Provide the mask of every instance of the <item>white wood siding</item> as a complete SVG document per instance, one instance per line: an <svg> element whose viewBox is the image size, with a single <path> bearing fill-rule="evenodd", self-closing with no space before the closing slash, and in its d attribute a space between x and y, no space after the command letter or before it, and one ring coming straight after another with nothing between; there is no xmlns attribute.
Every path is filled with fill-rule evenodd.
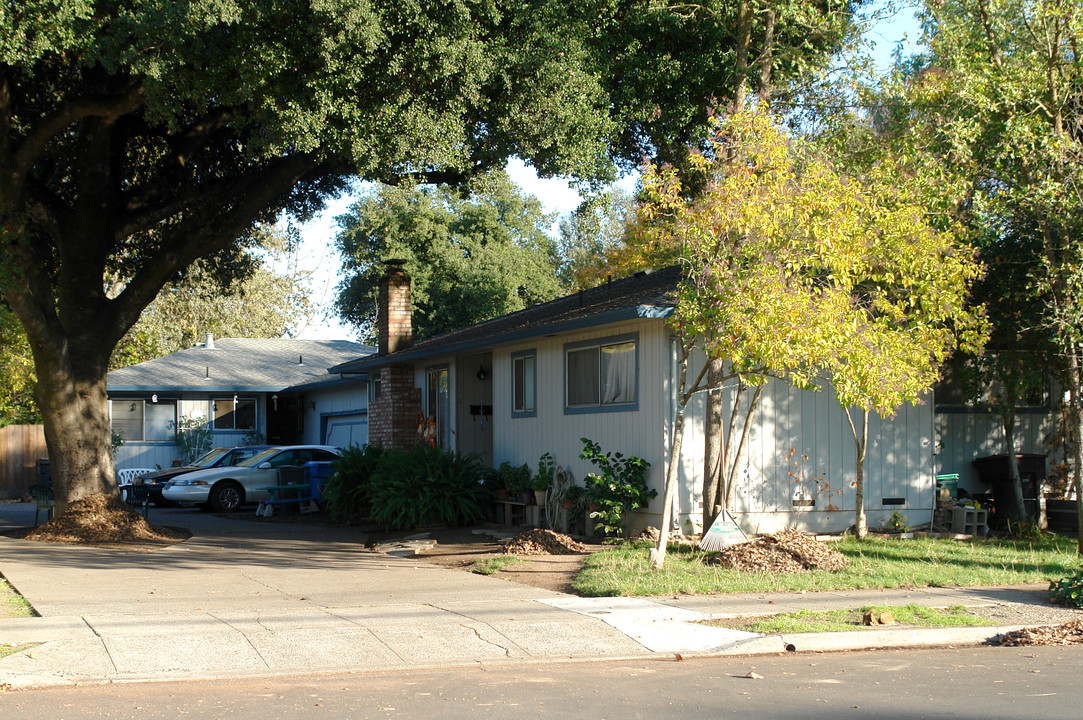
<svg viewBox="0 0 1083 720"><path fill-rule="evenodd" d="M795 526L815 531L840 531L852 524L855 507L856 449L846 418L831 389L815 392L799 390L773 380L766 385L750 433L735 492L735 508L738 520L745 532L770 532ZM871 418L865 473L865 506L871 527L882 524L897 509L913 525L928 522L934 502L932 409L927 397L922 405L901 407L892 419ZM702 514L702 489L704 438L704 394L700 394L688 405L683 442L679 520L683 527L698 529ZM734 391L732 386L724 390L724 422L728 422ZM794 503L802 497L815 500L815 508L804 508ZM882 505L884 498L903 498L903 505ZM793 471L802 482L788 475Z"/></svg>
<svg viewBox="0 0 1083 720"><path fill-rule="evenodd" d="M631 531L660 522L661 502L674 408L673 388L675 364L671 342L664 321L643 319L505 345L492 350L493 462L527 463L534 470L541 455L547 452L579 482L595 468L580 457L583 436L600 444L604 450L642 457L651 463L647 483L659 493L646 512L636 513L628 520ZM822 531L842 531L853 522L856 448L843 412L830 388L820 392L800 391L778 381L767 384L752 428L737 487L736 509L739 521L747 532L769 532L793 526ZM934 501L933 412L927 397L922 405L901 407L892 419L871 418L865 473L865 505L871 527L883 524L897 508L912 526L929 521ZM564 356L566 344L621 336L638 333L638 408L632 411L564 414ZM704 446L704 397L695 397L687 408L683 442L677 521L688 531L699 530ZM512 354L532 350L536 353L537 411L534 417L512 417ZM456 358L443 357L416 364L416 386L425 388L425 368L446 364L449 368L453 443L457 433L455 423L465 421L459 402ZM804 478L805 496L815 498L815 508L794 507L796 484L789 474L792 469ZM882 505L884 498L902 498L902 505ZM463 372L476 372L473 366L461 368ZM732 398L732 387L724 391Z"/></svg>
<svg viewBox="0 0 1083 720"><path fill-rule="evenodd" d="M615 324L585 331L535 339L493 350L494 465L506 461L516 464L527 463L536 471L539 457L549 451L556 463L569 470L578 484L595 469L590 463L579 458L583 437L599 443L603 450L638 456L652 463L648 473L648 485L659 492L659 497L652 501L647 514L639 513L629 523L632 528L658 522L656 515L660 515L665 468L665 448L663 432L670 403L668 392L668 342L663 322L643 320ZM564 414L564 346L569 343L627 335L638 332L638 409L630 411ZM512 418L512 353L534 349L537 354L537 412L535 417Z"/></svg>
<svg viewBox="0 0 1083 720"><path fill-rule="evenodd" d="M990 489L989 484L981 482L972 462L975 458L1006 453L1004 434L1000 416L994 412L938 412L934 415L937 442L936 473L959 473L959 486L973 493L983 493ZM1047 454L1046 440L1054 430L1055 415L1049 411L1043 412L1021 411L1016 417L1015 432L1016 452ZM1047 468L1061 459L1058 451L1047 462Z"/></svg>

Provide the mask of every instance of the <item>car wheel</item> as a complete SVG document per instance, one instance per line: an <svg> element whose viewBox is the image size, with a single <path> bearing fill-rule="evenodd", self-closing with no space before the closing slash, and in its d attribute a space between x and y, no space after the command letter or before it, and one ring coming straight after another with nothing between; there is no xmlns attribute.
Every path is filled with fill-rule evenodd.
<svg viewBox="0 0 1083 720"><path fill-rule="evenodd" d="M218 512L231 512L238 509L242 503L244 498L243 489L235 483L231 482L222 482L212 488L209 498L210 503L213 509Z"/></svg>

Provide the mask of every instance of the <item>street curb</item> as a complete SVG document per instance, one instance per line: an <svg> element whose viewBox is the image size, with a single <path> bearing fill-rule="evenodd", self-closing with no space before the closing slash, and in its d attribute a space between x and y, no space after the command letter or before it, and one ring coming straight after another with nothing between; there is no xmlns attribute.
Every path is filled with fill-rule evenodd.
<svg viewBox="0 0 1083 720"><path fill-rule="evenodd" d="M694 655L716 657L797 652L811 653L925 647L935 647L982 644L998 636L1032 626L989 626L925 629L907 628L844 632L773 634L747 639L699 653Z"/></svg>

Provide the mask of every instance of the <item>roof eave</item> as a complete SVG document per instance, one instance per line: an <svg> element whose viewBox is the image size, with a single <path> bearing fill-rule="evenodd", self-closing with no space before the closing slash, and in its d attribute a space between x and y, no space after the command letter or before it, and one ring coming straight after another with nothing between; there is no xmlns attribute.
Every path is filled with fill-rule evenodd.
<svg viewBox="0 0 1083 720"><path fill-rule="evenodd" d="M387 365L414 361L433 356L458 353L479 348L520 341L535 337L579 330L588 327L635 319L666 319L673 314L673 305L642 304L637 306L621 308L592 315L546 324L512 330L486 337L442 344L431 348L409 349L388 355L365 357L330 368L329 373L355 373L377 368Z"/></svg>

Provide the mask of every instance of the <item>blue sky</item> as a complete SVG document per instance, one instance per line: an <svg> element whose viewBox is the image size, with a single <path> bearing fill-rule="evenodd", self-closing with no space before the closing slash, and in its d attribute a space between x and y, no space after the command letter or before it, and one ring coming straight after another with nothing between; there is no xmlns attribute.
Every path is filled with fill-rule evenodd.
<svg viewBox="0 0 1083 720"><path fill-rule="evenodd" d="M323 212L301 227L302 242L297 259L298 266L311 272L312 301L320 309L298 336L304 339L356 339L352 331L330 315L341 264L332 244L337 230L333 219L345 212L356 196L351 194L331 200ZM920 32L913 10L914 4L903 1L890 6L888 2L881 2L873 9L882 13L883 18L870 29L869 38L875 45L874 55L880 69L885 71L889 67L893 50L898 42L904 41L904 51L913 49ZM530 166L514 158L507 167L510 177L527 192L539 198L547 212L563 215L575 209L581 198L565 179L539 179ZM636 176L623 178L620 184L627 190L634 190Z"/></svg>

